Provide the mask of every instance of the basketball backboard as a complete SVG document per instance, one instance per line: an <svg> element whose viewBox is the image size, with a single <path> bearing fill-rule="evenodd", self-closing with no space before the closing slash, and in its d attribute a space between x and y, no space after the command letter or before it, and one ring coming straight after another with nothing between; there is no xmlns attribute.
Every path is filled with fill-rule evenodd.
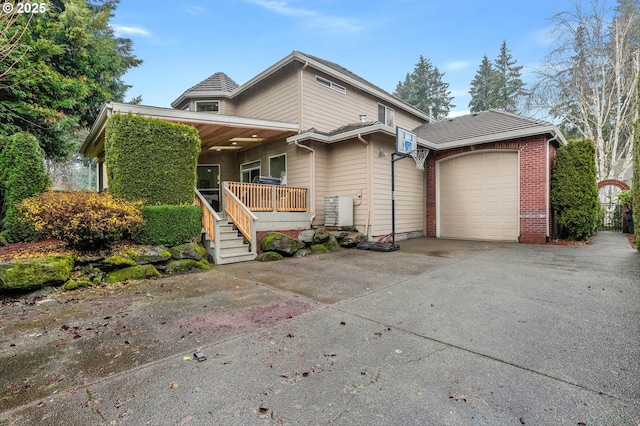
<svg viewBox="0 0 640 426"><path fill-rule="evenodd" d="M417 150L417 135L405 129L396 126L396 155L408 155Z"/></svg>

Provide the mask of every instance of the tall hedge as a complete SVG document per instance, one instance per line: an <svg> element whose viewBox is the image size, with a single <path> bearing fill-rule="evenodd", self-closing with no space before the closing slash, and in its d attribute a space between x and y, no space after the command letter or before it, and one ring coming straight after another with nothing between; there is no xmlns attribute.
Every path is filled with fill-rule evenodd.
<svg viewBox="0 0 640 426"><path fill-rule="evenodd" d="M633 157L633 176L632 187L634 200L633 201L634 210L633 211L635 242L640 255L640 117L636 120L635 127ZM640 71L638 76L637 101L636 108L640 109Z"/></svg>
<svg viewBox="0 0 640 426"><path fill-rule="evenodd" d="M35 136L25 132L20 132L8 137L1 137L0 146L0 205L1 231L0 236L10 242L33 240L37 235L32 227L18 220L19 213L15 206L27 197L44 192L50 186L51 182L44 163L44 152Z"/></svg>
<svg viewBox="0 0 640 426"><path fill-rule="evenodd" d="M591 140L571 140L565 145L561 145L556 154L552 176L551 200L553 207L557 213L558 223L562 226L569 239L581 241L587 239L594 234L600 224L600 206L598 198L597 175L595 163L595 146Z"/></svg>
<svg viewBox="0 0 640 426"><path fill-rule="evenodd" d="M129 201L144 200L147 205L176 205L193 203L197 162L200 151L200 140L197 130L190 126L127 114L116 114L110 117L106 127L105 146L105 162L107 167L108 185L109 191Z"/></svg>

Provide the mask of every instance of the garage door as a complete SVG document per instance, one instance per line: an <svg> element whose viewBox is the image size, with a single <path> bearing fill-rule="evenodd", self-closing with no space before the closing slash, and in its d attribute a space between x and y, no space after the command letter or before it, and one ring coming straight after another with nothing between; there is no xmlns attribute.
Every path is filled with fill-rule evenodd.
<svg viewBox="0 0 640 426"><path fill-rule="evenodd" d="M517 152L480 152L441 161L438 168L439 236L445 238L516 241L519 235L519 199L518 156Z"/></svg>

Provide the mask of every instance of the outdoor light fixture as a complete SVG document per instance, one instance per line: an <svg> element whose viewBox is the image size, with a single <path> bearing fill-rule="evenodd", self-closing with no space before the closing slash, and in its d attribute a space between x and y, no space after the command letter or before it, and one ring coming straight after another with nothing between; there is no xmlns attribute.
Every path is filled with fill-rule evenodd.
<svg viewBox="0 0 640 426"><path fill-rule="evenodd" d="M363 114L359 115L360 124L361 123L365 123L366 121L366 114Z"/></svg>
<svg viewBox="0 0 640 426"><path fill-rule="evenodd" d="M260 142L266 139L264 138L258 138L257 135L254 137L235 137L229 140L231 142Z"/></svg>

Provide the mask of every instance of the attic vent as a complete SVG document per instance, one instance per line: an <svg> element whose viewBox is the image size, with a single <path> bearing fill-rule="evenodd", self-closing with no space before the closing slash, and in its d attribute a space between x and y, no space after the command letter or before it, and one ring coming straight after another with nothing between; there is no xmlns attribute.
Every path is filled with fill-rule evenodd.
<svg viewBox="0 0 640 426"><path fill-rule="evenodd" d="M346 94L346 88L337 84L317 75L316 74L315 79L316 83L336 91L343 94Z"/></svg>

